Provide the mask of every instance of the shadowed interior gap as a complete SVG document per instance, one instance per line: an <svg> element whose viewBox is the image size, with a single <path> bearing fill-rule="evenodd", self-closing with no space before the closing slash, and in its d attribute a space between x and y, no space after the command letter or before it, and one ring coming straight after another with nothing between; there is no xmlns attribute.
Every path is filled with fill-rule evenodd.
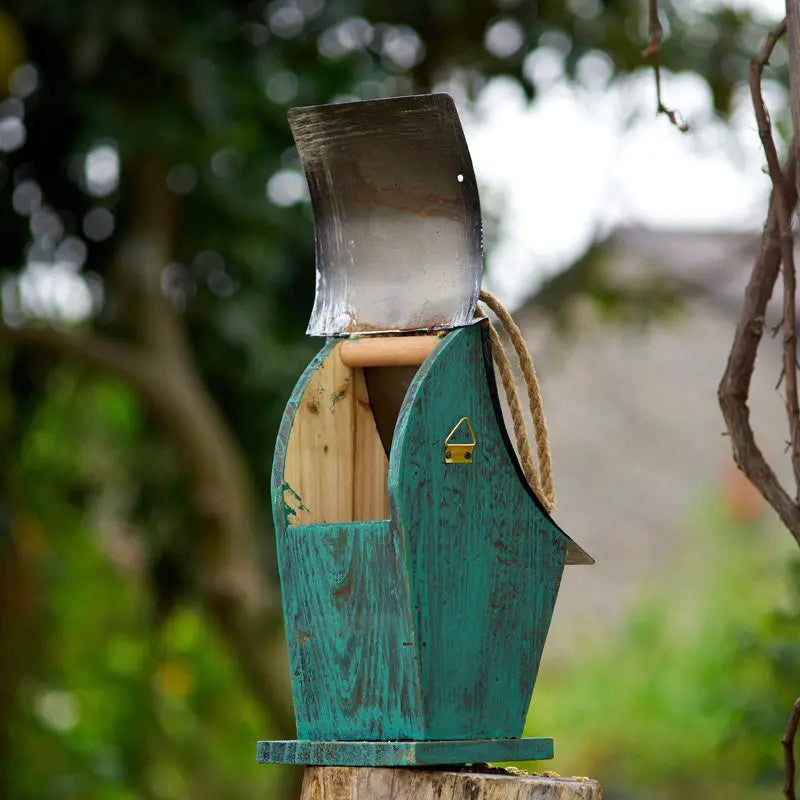
<svg viewBox="0 0 800 800"><path fill-rule="evenodd" d="M391 366L387 367L365 367L364 372L370 404L381 442L388 458L390 453L394 432L400 409L410 384L418 370L418 366Z"/></svg>

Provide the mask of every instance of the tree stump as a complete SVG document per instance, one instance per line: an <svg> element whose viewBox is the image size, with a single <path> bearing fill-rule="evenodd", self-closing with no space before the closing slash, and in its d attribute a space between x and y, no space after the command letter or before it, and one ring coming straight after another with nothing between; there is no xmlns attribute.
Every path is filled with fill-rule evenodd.
<svg viewBox="0 0 800 800"><path fill-rule="evenodd" d="M507 773L501 770L426 770L405 768L353 767L306 767L300 800L602 800L601 785L596 781L584 778L559 778Z"/></svg>

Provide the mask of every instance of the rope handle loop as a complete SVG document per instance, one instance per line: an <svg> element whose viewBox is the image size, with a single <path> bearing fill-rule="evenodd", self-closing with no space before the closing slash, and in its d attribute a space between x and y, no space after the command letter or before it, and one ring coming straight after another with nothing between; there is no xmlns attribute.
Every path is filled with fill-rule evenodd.
<svg viewBox="0 0 800 800"><path fill-rule="evenodd" d="M526 389L536 444L538 467L533 458L520 400L509 359L495 327L489 322L493 358L499 371L512 419L515 438L523 472L529 484L549 513L555 508L555 492L552 471L552 462L547 432L547 427L538 380L529 350L519 328L509 313L495 296L483 289L480 293L480 300L495 314L505 330L517 355ZM486 318L485 312L479 307L475 315Z"/></svg>

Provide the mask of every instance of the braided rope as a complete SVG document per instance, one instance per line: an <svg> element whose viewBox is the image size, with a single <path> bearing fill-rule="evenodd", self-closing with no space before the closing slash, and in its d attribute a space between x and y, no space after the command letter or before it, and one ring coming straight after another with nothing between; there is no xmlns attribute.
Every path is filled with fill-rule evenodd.
<svg viewBox="0 0 800 800"><path fill-rule="evenodd" d="M538 380L530 353L519 328L502 304L489 291L481 290L480 299L496 315L506 332L517 355L525 384L536 443L538 468L532 456L529 439L520 401L510 362L496 329L489 322L493 357L499 371L511 415L514 432L523 472L532 489L550 513L555 508L555 492L552 471L552 462L547 433L547 427ZM481 317L487 316L478 308L477 315Z"/></svg>

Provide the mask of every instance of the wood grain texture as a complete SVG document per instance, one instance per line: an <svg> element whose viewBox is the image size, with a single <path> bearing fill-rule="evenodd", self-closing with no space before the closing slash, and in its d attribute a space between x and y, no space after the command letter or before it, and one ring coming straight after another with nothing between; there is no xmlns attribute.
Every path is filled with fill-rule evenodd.
<svg viewBox="0 0 800 800"><path fill-rule="evenodd" d="M283 458L283 479L279 488L282 497L279 503L289 524L301 524L376 519L387 519L389 514L387 488L388 461L379 437L370 406L363 370L347 367L340 358L341 342L326 346L315 361L316 367L311 373L306 372L296 387L284 417L285 454Z"/></svg>
<svg viewBox="0 0 800 800"><path fill-rule="evenodd" d="M407 335L403 336L381 336L349 338L341 344L341 357L344 363L352 368L361 367L420 366L438 343L439 337L432 335Z"/></svg>
<svg viewBox="0 0 800 800"><path fill-rule="evenodd" d="M290 526L286 529L278 552L298 733L301 739L330 740L424 739L415 644L408 589L398 536L391 529L388 520L337 525Z"/></svg>
<svg viewBox="0 0 800 800"><path fill-rule="evenodd" d="M410 387L398 420L390 459L389 492L395 515L393 520L402 532L419 650L419 666L426 737L436 739L461 738L491 739L521 736L565 561L567 538L533 500L518 473L501 431L502 420L489 388L495 374L484 360L484 324L453 330L420 369ZM471 421L477 437L472 464L445 464L442 444L450 431L466 415Z"/></svg>
<svg viewBox="0 0 800 800"><path fill-rule="evenodd" d="M602 789L597 781L581 778L551 778L525 775L485 774L476 772L434 771L402 769L340 767L310 767L305 771L301 800L602 800Z"/></svg>
<svg viewBox="0 0 800 800"><path fill-rule="evenodd" d="M428 766L478 762L489 757L493 761L518 761L548 759L553 757L553 740L549 738L528 738L524 739L453 741L316 741L300 740L259 742L257 748L257 763L267 763L354 766Z"/></svg>
<svg viewBox="0 0 800 800"><path fill-rule="evenodd" d="M388 459L376 425L371 406L364 370L359 368L353 370L354 397L353 410L354 440L353 463L353 520L389 519L390 514L388 492Z"/></svg>

